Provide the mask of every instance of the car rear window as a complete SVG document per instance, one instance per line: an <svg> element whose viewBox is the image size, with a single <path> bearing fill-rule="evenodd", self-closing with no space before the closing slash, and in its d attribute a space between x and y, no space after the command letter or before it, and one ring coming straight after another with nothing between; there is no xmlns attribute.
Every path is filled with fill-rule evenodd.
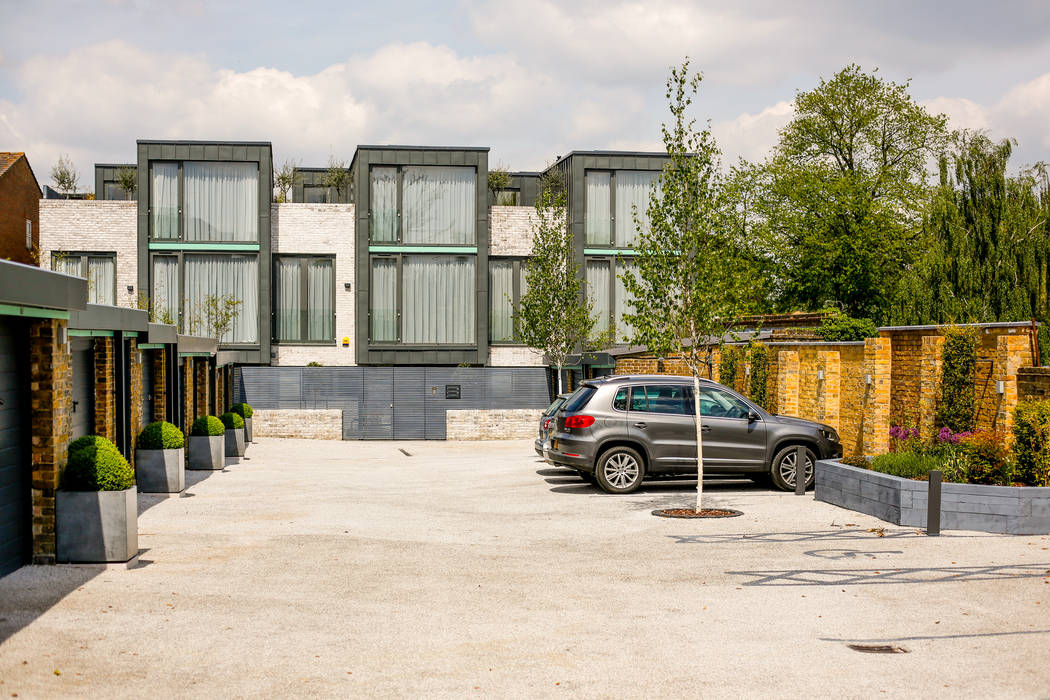
<svg viewBox="0 0 1050 700"><path fill-rule="evenodd" d="M567 399L563 409L567 414L581 410L587 403L596 390L594 386L585 385L580 387Z"/></svg>
<svg viewBox="0 0 1050 700"><path fill-rule="evenodd" d="M544 416L549 416L554 414L561 406L565 401L566 399L562 397L557 397L543 413Z"/></svg>

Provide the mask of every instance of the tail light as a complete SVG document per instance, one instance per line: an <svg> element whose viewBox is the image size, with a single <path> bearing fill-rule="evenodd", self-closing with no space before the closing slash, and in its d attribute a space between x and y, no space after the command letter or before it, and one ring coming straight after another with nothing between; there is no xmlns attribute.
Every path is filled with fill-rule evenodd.
<svg viewBox="0 0 1050 700"><path fill-rule="evenodd" d="M575 416L570 416L565 419L565 428L584 428L589 427L594 424L596 418L586 415L573 415Z"/></svg>
<svg viewBox="0 0 1050 700"><path fill-rule="evenodd" d="M549 418L545 420L543 425L543 429L546 430L550 429L551 424L553 419Z"/></svg>

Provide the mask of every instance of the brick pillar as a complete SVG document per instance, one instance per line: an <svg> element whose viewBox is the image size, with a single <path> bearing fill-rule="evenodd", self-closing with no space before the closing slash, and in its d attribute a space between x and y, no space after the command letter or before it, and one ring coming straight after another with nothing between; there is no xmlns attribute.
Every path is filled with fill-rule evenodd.
<svg viewBox="0 0 1050 700"><path fill-rule="evenodd" d="M68 444L71 438L72 376L71 351L68 343L59 344L55 342L59 329L66 326L66 320L36 320L30 323L30 402L32 437L31 444L32 467L31 486L32 508L32 561L36 564L55 564L55 492L58 486L60 474L66 463Z"/></svg>
<svg viewBox="0 0 1050 700"><path fill-rule="evenodd" d="M167 390L168 384L166 358L167 349L160 349L152 352L151 360L153 368L153 385L152 389L153 401L151 421L171 421L167 414Z"/></svg>
<svg viewBox="0 0 1050 700"><path fill-rule="evenodd" d="M143 366L143 356L137 346L138 341L133 338L128 340L129 364L129 373L128 380L130 384L129 396L130 420L129 430L131 438L131 454L133 467L138 435L149 421L151 417L143 415L142 405L143 401L142 388Z"/></svg>
<svg viewBox="0 0 1050 700"><path fill-rule="evenodd" d="M819 419L824 423L838 430L840 426L840 405L841 400L840 387L841 358L839 351L818 351L818 359L817 366L818 372L823 372L823 380L819 380L817 396L818 412Z"/></svg>
<svg viewBox="0 0 1050 700"><path fill-rule="evenodd" d="M799 355L797 351L782 351L778 353L777 360L776 404L778 413L789 416L799 416Z"/></svg>
<svg viewBox="0 0 1050 700"><path fill-rule="evenodd" d="M871 383L864 385L862 442L863 455L874 455L889 452L889 427L891 384L891 340L887 337L865 339L863 375L870 376Z"/></svg>
<svg viewBox="0 0 1050 700"><path fill-rule="evenodd" d="M94 377L95 434L102 436L112 441L116 440L116 415L115 396L116 386L114 370L114 337L101 337L94 340Z"/></svg>
<svg viewBox="0 0 1050 700"><path fill-rule="evenodd" d="M943 363L943 348L945 340L943 336L924 336L922 340L920 362L919 423L920 436L926 439L932 439L937 430L936 414L941 392L941 382Z"/></svg>
<svg viewBox="0 0 1050 700"><path fill-rule="evenodd" d="M188 429L196 419L194 412L195 405L194 396L194 387L193 358L187 357L182 359L181 370L183 382L183 408L185 419L185 427Z"/></svg>
<svg viewBox="0 0 1050 700"><path fill-rule="evenodd" d="M1017 375L1020 367L1031 365L1033 361L1029 335L1000 335L997 340L996 354L993 369L993 380L996 384L994 388L997 392L997 383L1002 381L1004 391L998 398L997 408L993 428L1009 433L1012 429L1015 409L1018 402L1018 386Z"/></svg>
<svg viewBox="0 0 1050 700"><path fill-rule="evenodd" d="M193 362L195 370L195 416L200 417L208 414L210 386L208 371L208 358L194 358Z"/></svg>

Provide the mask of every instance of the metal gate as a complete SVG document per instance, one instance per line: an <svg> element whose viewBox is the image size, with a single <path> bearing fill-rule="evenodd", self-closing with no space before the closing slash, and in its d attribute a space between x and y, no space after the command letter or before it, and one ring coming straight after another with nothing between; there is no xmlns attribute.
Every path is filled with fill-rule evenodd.
<svg viewBox="0 0 1050 700"><path fill-rule="evenodd" d="M28 563L31 550L31 501L29 452L26 445L26 423L25 416L28 412L24 395L23 366L19 353L21 347L28 345L28 339L20 322L0 318L0 577Z"/></svg>
<svg viewBox="0 0 1050 700"><path fill-rule="evenodd" d="M452 409L542 409L550 402L546 368L372 367L238 367L234 377L234 401L244 401L259 409L338 409L342 411L342 435L344 439L444 439L446 435L446 411Z"/></svg>

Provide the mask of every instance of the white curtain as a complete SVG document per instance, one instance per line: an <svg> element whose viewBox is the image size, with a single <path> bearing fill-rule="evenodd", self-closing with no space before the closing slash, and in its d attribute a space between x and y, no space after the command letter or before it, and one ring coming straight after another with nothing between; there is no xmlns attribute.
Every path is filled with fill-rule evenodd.
<svg viewBox="0 0 1050 700"><path fill-rule="evenodd" d="M153 286L152 307L153 311L152 320L159 323L177 324L179 307L179 274L178 259L173 256L159 256L153 258Z"/></svg>
<svg viewBox="0 0 1050 700"><path fill-rule="evenodd" d="M333 264L331 260L322 260L314 259L307 262L308 315L307 322L307 339L315 341L328 341L333 339Z"/></svg>
<svg viewBox="0 0 1050 700"><path fill-rule="evenodd" d="M585 174L585 243L589 245L599 245L606 246L610 244L611 223L610 218L610 198L611 188L610 172L590 171Z"/></svg>
<svg viewBox="0 0 1050 700"><path fill-rule="evenodd" d="M150 204L152 224L152 232L151 237L155 239L178 239L178 163L156 162L152 164L152 173L150 197Z"/></svg>
<svg viewBox="0 0 1050 700"><path fill-rule="evenodd" d="M627 171L621 170L616 172L615 223L615 246L620 247L630 247L635 243L638 233L634 220L634 213L631 207L637 207L637 215L644 231L649 230L649 219L647 213L651 191L655 183L659 192L659 187L656 183L659 173L652 171Z"/></svg>
<svg viewBox="0 0 1050 700"><path fill-rule="evenodd" d="M194 162L184 162L183 170L184 184L184 199L185 241L258 241L258 165L254 163Z"/></svg>
<svg viewBox="0 0 1050 700"><path fill-rule="evenodd" d="M302 339L300 310L301 306L301 292L300 261L296 258L277 260L276 288L277 306L275 317L276 327L276 337L278 341L293 341Z"/></svg>
<svg viewBox="0 0 1050 700"><path fill-rule="evenodd" d="M436 244L473 245L476 241L475 231L476 217L476 173L472 167L409 166L402 169L403 177L402 191L403 207L403 244Z"/></svg>
<svg viewBox="0 0 1050 700"><path fill-rule="evenodd" d="M57 272L78 277L83 277L82 260L81 255L68 255L58 251L54 251L51 255L52 261L52 269Z"/></svg>
<svg viewBox="0 0 1050 700"><path fill-rule="evenodd" d="M610 280L610 262L606 260L592 260L586 262L586 275L589 293L593 302L593 310L596 320L594 327L594 332L599 333L607 329L609 325L610 315L610 300L609 296Z"/></svg>
<svg viewBox="0 0 1050 700"><path fill-rule="evenodd" d="M222 255L185 255L185 281L186 287L183 307L186 313L182 327L188 330L194 330L201 335L213 335L213 330L209 325L204 306L205 299L210 296L217 298L222 304L222 299L228 297L241 302L235 309L236 313L230 330L219 340L223 343L257 343L259 334L258 281L258 266L256 257Z"/></svg>
<svg viewBox="0 0 1050 700"><path fill-rule="evenodd" d="M111 257L89 256L87 260L88 286L88 302L94 304L115 305L115 259Z"/></svg>
<svg viewBox="0 0 1050 700"><path fill-rule="evenodd" d="M371 289L371 322L370 337L373 342L397 342L397 260L392 258L374 258L372 262Z"/></svg>
<svg viewBox="0 0 1050 700"><path fill-rule="evenodd" d="M475 341L475 262L472 257L432 256L404 256L403 261L403 282L402 341L408 344L469 344Z"/></svg>
<svg viewBox="0 0 1050 700"><path fill-rule="evenodd" d="M397 169L390 167L376 167L371 170L371 241L379 243L397 241Z"/></svg>
<svg viewBox="0 0 1050 700"><path fill-rule="evenodd" d="M629 301L634 298L629 293L620 275L629 272L634 272L634 263L627 263L623 265L617 265L617 276L615 286L615 297L614 301L616 330L616 342L629 341L634 331L633 327L623 318L625 313L633 312L633 308L629 306Z"/></svg>
<svg viewBox="0 0 1050 700"><path fill-rule="evenodd" d="M490 314L489 318L490 336L491 342L512 342L514 338L513 315L513 262L508 260L490 260L489 283Z"/></svg>

